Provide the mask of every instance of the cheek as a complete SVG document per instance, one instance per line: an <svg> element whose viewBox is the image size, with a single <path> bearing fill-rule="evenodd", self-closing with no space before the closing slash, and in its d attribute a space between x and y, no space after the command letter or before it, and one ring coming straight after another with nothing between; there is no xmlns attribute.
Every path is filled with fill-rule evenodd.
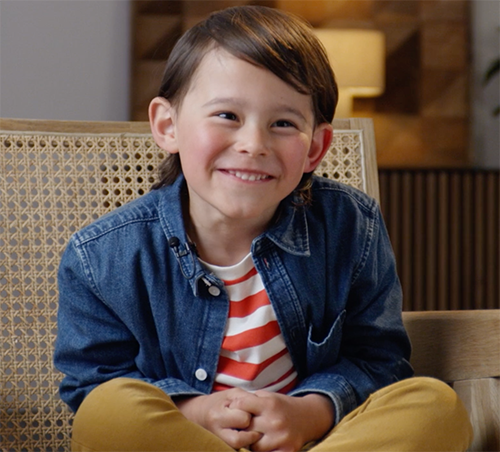
<svg viewBox="0 0 500 452"><path fill-rule="evenodd" d="M228 146L227 136L219 131L212 128L203 128L196 128L186 135L186 145L201 158L209 158Z"/></svg>
<svg viewBox="0 0 500 452"><path fill-rule="evenodd" d="M309 140L305 137L298 137L295 139L290 141L282 147L282 159L284 163L288 167L290 171L295 172L302 174L305 164L307 161L310 144Z"/></svg>

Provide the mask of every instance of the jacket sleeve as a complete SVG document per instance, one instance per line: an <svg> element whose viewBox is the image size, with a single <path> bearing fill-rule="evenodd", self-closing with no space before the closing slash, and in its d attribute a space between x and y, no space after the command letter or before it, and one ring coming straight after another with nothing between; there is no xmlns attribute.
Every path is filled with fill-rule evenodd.
<svg viewBox="0 0 500 452"><path fill-rule="evenodd" d="M330 398L335 408L335 422L337 423L347 414L367 399L370 394L383 387L413 375L413 371L409 362L411 346L402 321L402 293L393 253L380 210L377 205L374 209L372 228L367 229L368 238L359 263L353 272L345 309L335 323L330 334L332 342L340 342L338 358L333 366L315 372L306 377L290 394L298 396L312 392L324 394Z"/></svg>
<svg viewBox="0 0 500 452"><path fill-rule="evenodd" d="M58 329L54 357L55 367L65 375L60 385L60 396L75 412L87 394L98 385L114 378L125 377L140 379L155 385L172 394L200 394L181 380L170 378L159 380L147 378L140 372L135 364L135 358L139 350L138 342L126 325L104 302L92 277L92 269L82 257L72 238L62 258L58 276L59 294Z"/></svg>

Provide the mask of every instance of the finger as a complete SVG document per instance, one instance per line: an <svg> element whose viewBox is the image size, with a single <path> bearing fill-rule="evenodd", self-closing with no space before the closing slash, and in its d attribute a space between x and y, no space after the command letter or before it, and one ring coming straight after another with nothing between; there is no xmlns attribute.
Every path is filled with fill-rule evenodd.
<svg viewBox="0 0 500 452"><path fill-rule="evenodd" d="M228 407L247 412L253 415L260 415L264 407L264 400L258 397L254 394L249 394L245 397L234 399Z"/></svg>
<svg viewBox="0 0 500 452"><path fill-rule="evenodd" d="M241 401L257 399L257 397L254 393L246 392L241 392L238 394L234 394L231 398L230 406L234 405L232 404L237 404L243 402Z"/></svg>
<svg viewBox="0 0 500 452"><path fill-rule="evenodd" d="M225 397L228 401L230 403L236 400L241 399L247 397L254 397L253 393L251 393L247 391L240 388L233 388L223 391L221 391L225 393Z"/></svg>
<svg viewBox="0 0 500 452"><path fill-rule="evenodd" d="M257 452L278 450L294 450L293 448L289 449L290 443L290 431L285 419L280 416L274 416L270 418L265 416L253 416L249 429L255 431L261 432L262 436L257 442L252 445L251 450Z"/></svg>
<svg viewBox="0 0 500 452"><path fill-rule="evenodd" d="M225 412L225 418L221 421L221 425L225 428L229 428L239 430L243 430L247 429L250 425L252 420L252 416L249 412L237 409L228 408Z"/></svg>
<svg viewBox="0 0 500 452"><path fill-rule="evenodd" d="M260 432L242 430L240 431L232 429L224 429L219 436L230 446L235 449L248 448L253 444L257 442L261 439L262 435Z"/></svg>
<svg viewBox="0 0 500 452"><path fill-rule="evenodd" d="M207 421L206 426L209 430L236 429L240 430L248 428L251 421L251 414L244 411L232 409L226 407L220 410L212 410L207 416Z"/></svg>
<svg viewBox="0 0 500 452"><path fill-rule="evenodd" d="M269 439L268 435L262 435L258 440L252 443L249 447L251 451L256 452L269 452L277 450L277 444L275 444L271 441Z"/></svg>
<svg viewBox="0 0 500 452"><path fill-rule="evenodd" d="M283 431L286 427L282 418L278 416L274 417L258 416L253 416L248 430L258 431L265 435L269 435L274 436L278 434Z"/></svg>

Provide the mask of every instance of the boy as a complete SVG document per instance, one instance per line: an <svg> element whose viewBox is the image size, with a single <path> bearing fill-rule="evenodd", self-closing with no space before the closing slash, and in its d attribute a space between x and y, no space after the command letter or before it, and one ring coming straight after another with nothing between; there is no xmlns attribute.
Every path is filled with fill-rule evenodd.
<svg viewBox="0 0 500 452"><path fill-rule="evenodd" d="M76 412L73 436L73 450L214 450L297 451L309 442L318 450L464 450L471 438L466 413L451 389L432 379L410 379L409 343L401 321L401 292L388 239L376 202L355 190L311 175L330 145L337 94L336 84L324 51L307 26L297 19L276 10L260 7L235 7L215 14L188 32L175 47L168 62L160 93L150 104L151 129L156 143L169 154L153 192L105 217L73 236L61 262L59 332L54 362L66 374L60 394Z"/></svg>

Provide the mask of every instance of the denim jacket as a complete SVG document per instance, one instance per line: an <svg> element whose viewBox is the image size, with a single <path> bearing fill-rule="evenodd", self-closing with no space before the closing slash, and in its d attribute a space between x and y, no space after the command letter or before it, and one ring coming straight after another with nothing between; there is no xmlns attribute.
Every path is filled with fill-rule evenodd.
<svg viewBox="0 0 500 452"><path fill-rule="evenodd" d="M90 391L102 382L118 377L137 378L156 385L171 396L211 393L223 338L229 303L222 282L204 269L186 235L181 204L185 183L182 175L174 185L153 191L101 218L72 237L63 255L59 271L60 300L54 365L66 375L60 386L61 397L75 411ZM279 218L267 231L253 240L251 251L256 268L261 275L300 381L288 395L298 396L318 392L331 398L337 422L376 390L413 374L409 362L410 344L402 323L401 308L402 294L387 233L376 202L359 191L327 179L314 178L312 204L305 207L297 206L292 195L281 203Z"/></svg>

